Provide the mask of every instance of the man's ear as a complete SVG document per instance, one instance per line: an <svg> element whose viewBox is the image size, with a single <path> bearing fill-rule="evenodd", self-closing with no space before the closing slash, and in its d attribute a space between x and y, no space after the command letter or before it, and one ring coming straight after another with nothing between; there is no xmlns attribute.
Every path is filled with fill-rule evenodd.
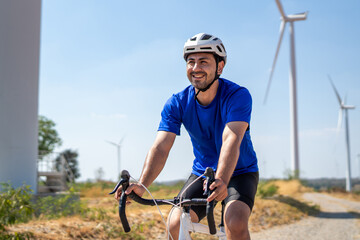
<svg viewBox="0 0 360 240"><path fill-rule="evenodd" d="M220 61L218 64L218 73L219 75L222 74L223 69L225 65L225 62L224 61Z"/></svg>

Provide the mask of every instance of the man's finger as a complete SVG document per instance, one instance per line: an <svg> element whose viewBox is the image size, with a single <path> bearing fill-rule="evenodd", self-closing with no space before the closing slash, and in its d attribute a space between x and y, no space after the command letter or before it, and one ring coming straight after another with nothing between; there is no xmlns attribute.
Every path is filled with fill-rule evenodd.
<svg viewBox="0 0 360 240"><path fill-rule="evenodd" d="M217 194L218 193L213 192L207 199L208 202L210 202L216 198Z"/></svg>
<svg viewBox="0 0 360 240"><path fill-rule="evenodd" d="M115 199L118 200L119 200L119 199L121 195L121 189L119 192L118 190L115 194Z"/></svg>
<svg viewBox="0 0 360 240"><path fill-rule="evenodd" d="M210 185L209 189L210 187L210 190L213 190L218 186L218 182L216 180Z"/></svg>
<svg viewBox="0 0 360 240"><path fill-rule="evenodd" d="M215 198L217 201L221 201L225 199L227 196L228 195L227 192L223 192L225 193L220 194Z"/></svg>
<svg viewBox="0 0 360 240"><path fill-rule="evenodd" d="M125 194L129 195L127 194L130 194L132 192L135 185L131 185L126 189Z"/></svg>

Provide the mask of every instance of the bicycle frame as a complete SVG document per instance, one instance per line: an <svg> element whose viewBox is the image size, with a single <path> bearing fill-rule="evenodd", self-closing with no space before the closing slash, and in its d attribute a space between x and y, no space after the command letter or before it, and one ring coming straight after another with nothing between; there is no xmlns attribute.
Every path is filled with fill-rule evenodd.
<svg viewBox="0 0 360 240"><path fill-rule="evenodd" d="M191 237L190 232L205 234L210 235L209 228L209 227L203 224L199 223L195 223L191 221L191 219L190 214L184 211L183 212L180 219L180 223L179 240L191 240ZM225 233L225 229L222 227L220 227L220 231L219 229L214 236L216 236L221 240L227 240L226 234Z"/></svg>

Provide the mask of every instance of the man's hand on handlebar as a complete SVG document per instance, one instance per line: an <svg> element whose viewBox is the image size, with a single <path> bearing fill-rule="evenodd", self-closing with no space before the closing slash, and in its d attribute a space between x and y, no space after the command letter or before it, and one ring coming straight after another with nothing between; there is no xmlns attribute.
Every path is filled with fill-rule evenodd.
<svg viewBox="0 0 360 240"><path fill-rule="evenodd" d="M126 188L125 194L129 195L132 191L141 197L144 193L146 191L144 187L141 185L137 183L131 183L127 189ZM115 195L115 199L119 201L122 191L122 187L120 186L116 192Z"/></svg>
<svg viewBox="0 0 360 240"><path fill-rule="evenodd" d="M209 202L213 200L219 201L219 202L225 199L228 195L227 188L227 184L220 178L216 179L215 180L212 184L211 184L209 188L213 191L209 197L207 199Z"/></svg>

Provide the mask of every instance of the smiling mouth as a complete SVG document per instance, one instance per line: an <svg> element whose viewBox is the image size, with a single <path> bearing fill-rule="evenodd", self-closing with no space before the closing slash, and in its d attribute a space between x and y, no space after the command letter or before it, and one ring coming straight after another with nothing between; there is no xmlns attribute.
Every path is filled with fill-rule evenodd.
<svg viewBox="0 0 360 240"><path fill-rule="evenodd" d="M206 74L202 72L197 72L199 73L192 73L191 75L194 79L198 79L202 78L206 76Z"/></svg>

